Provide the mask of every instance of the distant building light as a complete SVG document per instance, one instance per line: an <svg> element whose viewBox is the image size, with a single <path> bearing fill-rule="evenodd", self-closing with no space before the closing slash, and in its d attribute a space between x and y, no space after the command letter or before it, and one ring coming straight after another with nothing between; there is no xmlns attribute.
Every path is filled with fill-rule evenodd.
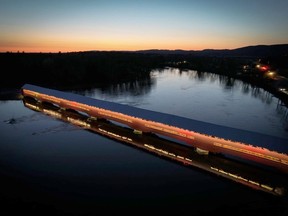
<svg viewBox="0 0 288 216"><path fill-rule="evenodd" d="M263 66L259 68L263 71L269 70L268 69L268 67L267 66Z"/></svg>

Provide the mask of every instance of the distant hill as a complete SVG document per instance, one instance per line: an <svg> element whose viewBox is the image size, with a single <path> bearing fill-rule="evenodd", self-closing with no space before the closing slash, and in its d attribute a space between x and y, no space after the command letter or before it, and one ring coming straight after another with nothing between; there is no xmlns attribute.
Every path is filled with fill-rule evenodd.
<svg viewBox="0 0 288 216"><path fill-rule="evenodd" d="M221 57L267 57L284 56L288 56L288 44L277 44L275 45L264 45L248 46L235 49L207 49L199 51L191 50L161 50L155 49L147 50L143 50L135 51L138 53L156 54L165 55L169 55L173 54L176 55L187 55L200 56Z"/></svg>

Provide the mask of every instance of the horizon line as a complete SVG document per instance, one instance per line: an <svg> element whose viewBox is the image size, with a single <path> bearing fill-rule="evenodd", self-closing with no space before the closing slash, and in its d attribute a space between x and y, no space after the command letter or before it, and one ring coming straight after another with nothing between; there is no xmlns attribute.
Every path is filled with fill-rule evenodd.
<svg viewBox="0 0 288 216"><path fill-rule="evenodd" d="M199 52L209 50L220 51L224 51L224 50L228 51L244 48L250 47L265 46L275 46L288 45L288 43L283 43L279 44L264 44L250 45L234 48L220 48L222 49L207 48L199 50L195 50L191 49L190 50L180 49L163 49L151 48L147 49L129 50L91 50L71 51L60 51L62 50L56 51L28 51L22 50L12 51L6 50L8 51L0 51L0 53L29 53L48 54L72 53L91 52L134 52L153 51L174 51L193 52Z"/></svg>

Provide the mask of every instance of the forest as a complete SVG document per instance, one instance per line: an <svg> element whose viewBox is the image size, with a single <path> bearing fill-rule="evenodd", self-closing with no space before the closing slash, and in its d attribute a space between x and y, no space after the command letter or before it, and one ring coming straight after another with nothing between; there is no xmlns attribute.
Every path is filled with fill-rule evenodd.
<svg viewBox="0 0 288 216"><path fill-rule="evenodd" d="M253 85L257 85L278 96L287 100L287 96L280 94L275 87L275 83L265 77L255 73L244 73L242 68L247 66L252 67L261 60L261 63L267 64L272 70L276 71L280 76L288 78L288 53L287 49L277 55L275 51L272 55L261 56L254 51L260 47L253 47L249 49L245 48L242 50L227 52L227 50L214 52L210 51L197 52L156 50L142 51L93 51L62 53L28 53L20 52L14 53L8 52L4 53L0 53L0 64L2 69L1 90L10 88L19 89L26 83L29 83L50 88L55 88L63 90L68 89L87 89L95 87L104 87L112 84L145 80L147 82L150 78L150 72L154 69L162 69L166 67L174 67L183 70L196 70L199 72L209 72L224 75L231 78L240 79ZM288 90L288 82L286 81L287 88Z"/></svg>

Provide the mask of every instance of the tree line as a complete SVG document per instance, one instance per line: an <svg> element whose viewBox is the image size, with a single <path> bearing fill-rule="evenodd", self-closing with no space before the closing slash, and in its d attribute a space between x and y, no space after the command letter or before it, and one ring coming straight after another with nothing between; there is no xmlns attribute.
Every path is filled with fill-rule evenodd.
<svg viewBox="0 0 288 216"><path fill-rule="evenodd" d="M2 74L2 87L20 87L26 83L41 85L49 87L66 88L74 88L81 87L98 86L129 81L146 80L150 78L150 73L152 69L159 69L167 67L176 67L180 69L191 69L199 71L215 73L232 77L236 77L242 69L243 65L255 60L255 59L239 57L196 56L187 54L167 54L109 51L92 51L90 52L52 53L0 53L0 62ZM278 63L274 58L274 62L286 69L287 63L283 63L286 59L282 61L278 60Z"/></svg>

